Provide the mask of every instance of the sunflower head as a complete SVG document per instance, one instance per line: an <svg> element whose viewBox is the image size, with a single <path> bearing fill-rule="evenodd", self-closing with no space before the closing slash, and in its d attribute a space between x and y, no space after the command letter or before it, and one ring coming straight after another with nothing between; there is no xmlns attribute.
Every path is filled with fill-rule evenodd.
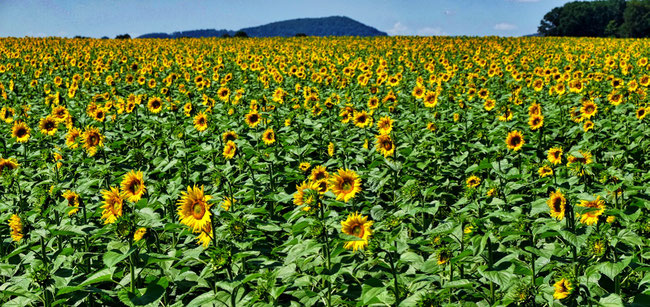
<svg viewBox="0 0 650 307"><path fill-rule="evenodd" d="M544 165L538 169L538 173L541 178L542 176L542 178L553 174L553 169L546 165Z"/></svg>
<svg viewBox="0 0 650 307"><path fill-rule="evenodd" d="M163 108L163 102L161 98L157 97L152 97L152 98L148 100L147 106L150 111L151 112L155 114L160 112Z"/></svg>
<svg viewBox="0 0 650 307"><path fill-rule="evenodd" d="M147 231L147 229L143 227L139 228L135 231L133 239L135 242L140 241L145 235Z"/></svg>
<svg viewBox="0 0 650 307"><path fill-rule="evenodd" d="M341 222L342 227L341 231L346 234L358 237L360 240L351 241L347 241L343 246L347 249L351 249L355 251L363 249L368 245L368 241L372 233L371 227L373 223L372 221L367 221L368 217L355 212L348 215L347 219Z"/></svg>
<svg viewBox="0 0 650 307"><path fill-rule="evenodd" d="M361 180L357 174L353 171L348 169L339 169L337 173L333 174L330 179L330 189L336 196L336 200L342 200L346 202L355 197L356 194L361 191Z"/></svg>
<svg viewBox="0 0 650 307"><path fill-rule="evenodd" d="M547 157L549 161L550 162L555 165L560 164L562 159L562 155L563 151L562 148L558 147L554 147L550 149L549 148Z"/></svg>
<svg viewBox="0 0 650 307"><path fill-rule="evenodd" d="M113 223L122 215L123 203L124 195L115 187L110 187L110 190L103 190L102 193L104 201L101 207L102 211L101 219L104 220L104 224L108 224Z"/></svg>
<svg viewBox="0 0 650 307"><path fill-rule="evenodd" d="M24 236L23 231L23 224L21 219L18 215L14 214L13 214L9 220L10 233L13 241L18 242L22 240Z"/></svg>
<svg viewBox="0 0 650 307"><path fill-rule="evenodd" d="M252 128L256 127L260 122L261 121L261 117L259 113L257 111L251 110L250 112L245 115L245 121L248 126Z"/></svg>
<svg viewBox="0 0 650 307"><path fill-rule="evenodd" d="M554 285L555 290L553 296L556 299L560 300L566 298L572 293L573 287L572 283L568 280L565 278L560 279L562 280L557 281Z"/></svg>
<svg viewBox="0 0 650 307"><path fill-rule="evenodd" d="M310 181L317 182L315 181L325 180L329 178L329 174L327 171L325 166L319 165L313 168L310 175Z"/></svg>
<svg viewBox="0 0 650 307"><path fill-rule="evenodd" d="M235 156L237 149L237 148L236 144L232 141L228 141L224 147L223 154L223 156L227 159L231 159Z"/></svg>
<svg viewBox="0 0 650 307"><path fill-rule="evenodd" d="M530 116L528 123L529 126L532 131L537 130L543 126L544 120L544 116L540 115L532 115L534 116Z"/></svg>
<svg viewBox="0 0 650 307"><path fill-rule="evenodd" d="M138 202L146 191L146 187L143 180L143 173L140 171L136 172L132 170L129 173L125 174L121 183L121 190L126 200L133 202Z"/></svg>
<svg viewBox="0 0 650 307"><path fill-rule="evenodd" d="M27 142L30 136L30 128L22 121L18 121L16 122L15 122L12 128L12 137L15 137L17 142L22 143Z"/></svg>
<svg viewBox="0 0 650 307"><path fill-rule="evenodd" d="M193 121L195 129L200 132L201 132L207 129L208 126L207 121L207 117L205 113L201 112L195 116Z"/></svg>
<svg viewBox="0 0 650 307"><path fill-rule="evenodd" d="M590 201L584 200L580 200L578 206L588 208L589 210L587 213L579 214L580 218L580 222L584 224L589 225L597 224L600 215L605 211L605 205L604 200L600 199L600 196L597 196L595 200Z"/></svg>
<svg viewBox="0 0 650 307"><path fill-rule="evenodd" d="M61 195L67 200L68 206L73 208L69 212L68 210L68 215L72 215L78 212L79 210L79 203L80 205L79 199L79 195L75 192L68 190Z"/></svg>
<svg viewBox="0 0 650 307"><path fill-rule="evenodd" d="M293 203L297 206L303 206L301 210L307 211L319 204L318 203L319 191L319 186L315 182L309 181L307 182L303 181L300 185L296 186L296 191L293 196Z"/></svg>
<svg viewBox="0 0 650 307"><path fill-rule="evenodd" d="M13 158L6 159L2 158L0 158L0 175L2 175L4 170L12 170L17 169L19 165L18 165L17 161Z"/></svg>
<svg viewBox="0 0 650 307"><path fill-rule="evenodd" d="M266 145L270 145L274 143L275 141L275 133L273 129L272 128L268 128L263 134L262 137L263 141Z"/></svg>
<svg viewBox="0 0 650 307"><path fill-rule="evenodd" d="M226 143L230 141L234 141L238 139L238 136L236 132L234 131L227 131L223 133L222 138L224 143Z"/></svg>
<svg viewBox="0 0 650 307"><path fill-rule="evenodd" d="M564 195L561 191L555 191L551 193L549 199L547 200L547 204L550 210L550 216L558 220L562 220L564 218L566 206L566 199Z"/></svg>
<svg viewBox="0 0 650 307"><path fill-rule="evenodd" d="M208 195L204 195L204 187L199 188L196 186L190 187L189 185L186 192L182 192L182 196L176 205L178 206L177 211L181 223L190 227L194 232L198 232L205 228L211 221L211 214L210 209L211 205L208 201L212 198Z"/></svg>
<svg viewBox="0 0 650 307"><path fill-rule="evenodd" d="M51 116L47 116L47 117L41 119L39 123L39 127L41 132L46 135L51 136L55 135L58 129L58 123L55 119L55 118Z"/></svg>
<svg viewBox="0 0 650 307"><path fill-rule="evenodd" d="M479 177L473 175L466 179L466 186L471 189L477 187L479 184L480 186L481 181Z"/></svg>
<svg viewBox="0 0 650 307"><path fill-rule="evenodd" d="M516 129L515 131L509 132L506 138L506 142L507 148L516 151L520 150L525 143L523 135L518 131Z"/></svg>

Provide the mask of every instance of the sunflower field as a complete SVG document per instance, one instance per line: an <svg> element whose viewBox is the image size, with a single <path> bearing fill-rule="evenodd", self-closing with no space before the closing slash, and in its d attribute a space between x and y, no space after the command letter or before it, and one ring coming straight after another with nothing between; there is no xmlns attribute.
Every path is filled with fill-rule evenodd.
<svg viewBox="0 0 650 307"><path fill-rule="evenodd" d="M7 306L442 306L647 306L650 302L650 144L648 92L650 83L650 41L633 39L456 37L308 38L251 39L106 40L43 38L0 38L0 303Z"/></svg>

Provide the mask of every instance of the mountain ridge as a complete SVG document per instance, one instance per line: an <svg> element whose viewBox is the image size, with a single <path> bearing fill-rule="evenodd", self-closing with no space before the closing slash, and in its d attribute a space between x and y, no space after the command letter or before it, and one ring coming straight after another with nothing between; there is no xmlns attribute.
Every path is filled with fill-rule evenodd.
<svg viewBox="0 0 650 307"><path fill-rule="evenodd" d="M327 17L307 18L299 18L273 22L263 25L243 28L236 31L224 29L219 30L209 29L178 31L170 33L159 32L147 33L139 36L136 38L172 38L191 37L195 38L206 37L212 37L233 36L238 32L244 32L250 37L289 37L298 35L317 36L385 36L388 34L372 27L345 16L331 16Z"/></svg>

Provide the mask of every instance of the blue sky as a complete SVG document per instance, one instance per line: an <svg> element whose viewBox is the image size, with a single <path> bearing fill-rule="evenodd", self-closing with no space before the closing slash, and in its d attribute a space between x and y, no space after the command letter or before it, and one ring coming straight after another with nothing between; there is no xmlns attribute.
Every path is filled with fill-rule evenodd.
<svg viewBox="0 0 650 307"><path fill-rule="evenodd" d="M233 30L288 19L304 17L347 16L392 35L459 35L482 36L488 35L517 36L534 33L543 15L551 9L569 1L562 0L442 0L420 1L394 0L309 0L299 1L277 0L250 0L211 1L195 0L180 1L164 0L155 1L149 0L75 0L0 0L0 36L56 36L71 37L77 35L96 37L106 36L113 37L119 34L129 33L133 37L150 32L168 32L198 29L228 29Z"/></svg>

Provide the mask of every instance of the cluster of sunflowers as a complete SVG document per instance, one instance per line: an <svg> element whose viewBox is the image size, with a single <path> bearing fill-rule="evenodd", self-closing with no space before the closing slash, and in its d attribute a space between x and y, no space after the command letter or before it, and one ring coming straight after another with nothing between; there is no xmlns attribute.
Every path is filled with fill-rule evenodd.
<svg viewBox="0 0 650 307"><path fill-rule="evenodd" d="M650 293L650 226L650 160L650 131L647 127L650 42L645 40L574 38L442 38L387 37L366 38L180 39L176 40L0 39L0 219L1 303L11 305L258 305L440 305L444 304L531 305L643 304Z"/></svg>

